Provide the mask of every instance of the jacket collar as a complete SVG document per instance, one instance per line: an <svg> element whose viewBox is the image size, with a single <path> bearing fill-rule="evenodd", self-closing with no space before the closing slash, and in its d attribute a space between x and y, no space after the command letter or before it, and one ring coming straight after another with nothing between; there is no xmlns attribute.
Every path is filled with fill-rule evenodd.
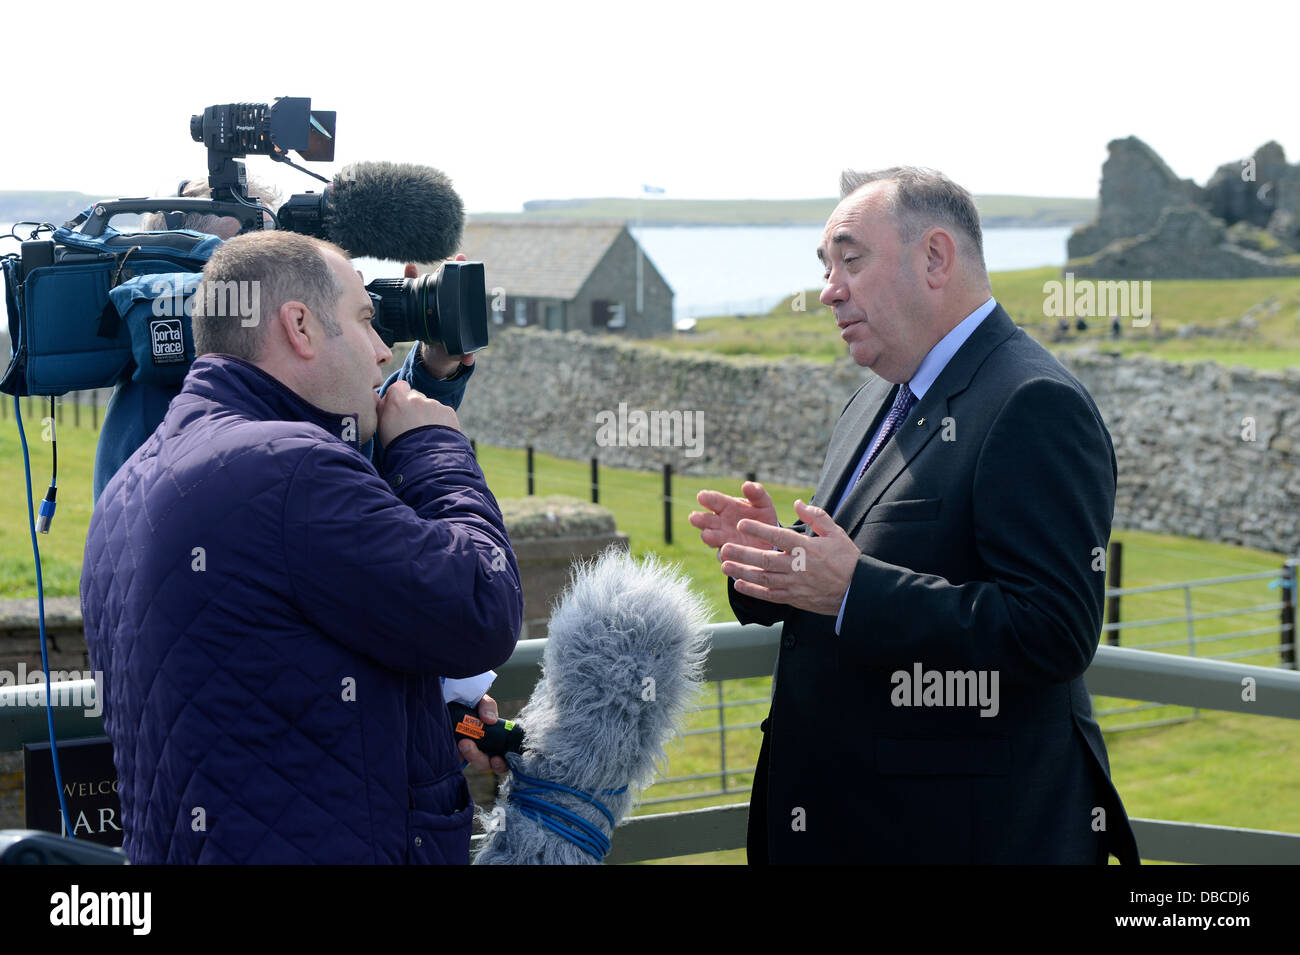
<svg viewBox="0 0 1300 955"><path fill-rule="evenodd" d="M198 358L193 362L182 387L182 394L192 394L221 404L256 420L302 421L314 424L359 451L356 416L328 412L308 402L278 379L248 361L227 354L208 354Z"/></svg>
<svg viewBox="0 0 1300 955"><path fill-rule="evenodd" d="M949 400L967 389L978 370L995 348L1019 330L999 303L982 322L954 355L922 399L918 401L893 437L884 445L867 471L833 515L836 522L852 537L871 508L926 444L942 430L944 419L948 417ZM859 437L857 441L843 441L836 450L835 463L827 474L833 477L833 494L821 506L834 505L846 482L853 478L866 441L872 436L892 403L896 388L886 381L878 378L864 387L845 414L854 416L847 422L847 433Z"/></svg>

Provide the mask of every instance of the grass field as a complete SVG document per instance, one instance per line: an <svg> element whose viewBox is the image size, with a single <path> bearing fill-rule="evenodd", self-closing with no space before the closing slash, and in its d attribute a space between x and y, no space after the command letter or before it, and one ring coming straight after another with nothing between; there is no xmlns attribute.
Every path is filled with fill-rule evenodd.
<svg viewBox="0 0 1300 955"><path fill-rule="evenodd" d="M1132 816L1300 832L1300 723L1203 710L1198 719L1153 728L1116 732L1114 728L1140 720L1190 718L1187 708L1166 707L1144 712L1100 717L1111 756L1113 778ZM682 564L721 621L729 619L725 583L712 552L703 546L687 519L696 489L707 486L738 494L738 479L675 479L674 544L664 545L660 474L601 468L601 503L613 511L635 554L655 553ZM1118 530L1114 537L1124 543L1124 585L1130 587L1280 569L1281 555L1207 542ZM89 427L59 429L60 504L51 535L41 538L47 595L76 595L82 548L90 513L90 474L96 433ZM726 711L726 794L642 806L640 813L746 801L760 737L754 725L766 715L769 679L728 680L721 689L726 702L747 704ZM10 490L0 500L0 597L34 595L20 452L11 409L0 422L0 484ZM1206 642L1218 634L1277 625L1276 610L1196 622L1198 655L1246 649L1259 652L1240 661L1268 665L1277 661L1277 631L1215 643ZM681 776L720 771L720 750L716 708L692 714L688 730L714 730L684 737L673 746L666 775ZM589 464L536 454L536 493L588 498ZM1265 579L1194 590L1194 613L1274 603L1278 594ZM479 446L480 462L497 497L523 496L526 490L523 451ZM1124 597L1121 619L1132 621L1182 614L1184 595L1176 591ZM1123 632L1123 646L1171 642L1162 652L1186 653L1186 626L1181 622ZM51 449L40 437L39 415L28 424L37 499L48 482ZM646 799L705 793L722 788L717 778L653 786ZM811 488L769 485L784 522L793 521L792 500L810 497ZM742 851L696 855L685 862L743 863ZM703 705L717 704L718 686L710 683L701 697ZM1126 701L1096 698L1096 710L1126 705Z"/></svg>
<svg viewBox="0 0 1300 955"><path fill-rule="evenodd" d="M1110 339L1108 320L1092 319L1087 333L1072 332L1067 341L1055 342L1056 317L1045 315L1044 283L1061 279L1060 268L1044 268L991 273L992 292L1013 319L1046 346L1059 351L1091 344L1111 351L1184 361L1212 360L1261 369L1300 367L1300 277L1230 280L1157 280L1151 285L1151 325L1140 329L1125 325L1121 339ZM830 311L818 302L819 288L785 300L767 314L743 317L723 316L700 319L694 331L653 342L656 346L678 351L707 351L727 355L755 355L772 358L801 357L826 363L847 353ZM1241 329L1234 324L1253 310L1254 330ZM1180 328L1196 333L1180 336ZM1157 322L1162 336L1154 335Z"/></svg>

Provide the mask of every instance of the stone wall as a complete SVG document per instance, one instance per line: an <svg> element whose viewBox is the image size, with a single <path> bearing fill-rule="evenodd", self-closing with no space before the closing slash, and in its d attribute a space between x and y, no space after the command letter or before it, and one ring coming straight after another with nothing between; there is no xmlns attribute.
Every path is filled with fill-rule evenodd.
<svg viewBox="0 0 1300 955"><path fill-rule="evenodd" d="M650 346L527 329L498 339L486 353L459 414L466 431L481 442L520 448L530 443L539 451L581 460L596 455L604 464L658 469L666 462L685 475L740 477L753 470L762 479L797 485L815 483L833 425L846 402L870 373L844 358L829 366L796 359L777 362L670 353ZM1120 359L1093 352L1070 356L1065 363L1093 394L1112 433L1120 466L1115 526L1205 538L1288 553L1300 553L1300 372L1256 372L1208 364L1182 365L1145 359ZM667 438L701 438L694 446L668 445L661 426L660 446L632 446L634 411L677 411L702 423L699 435L674 428ZM600 444L602 419L627 426L606 429L603 436L628 439ZM675 496L692 497L695 487L686 481Z"/></svg>

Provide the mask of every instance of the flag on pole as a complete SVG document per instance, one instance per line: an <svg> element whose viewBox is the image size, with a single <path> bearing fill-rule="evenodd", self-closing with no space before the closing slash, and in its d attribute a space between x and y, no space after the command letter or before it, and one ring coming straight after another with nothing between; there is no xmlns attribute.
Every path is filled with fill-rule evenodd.
<svg viewBox="0 0 1300 955"><path fill-rule="evenodd" d="M665 193L665 188L643 184L643 192L647 194L661 194Z"/></svg>

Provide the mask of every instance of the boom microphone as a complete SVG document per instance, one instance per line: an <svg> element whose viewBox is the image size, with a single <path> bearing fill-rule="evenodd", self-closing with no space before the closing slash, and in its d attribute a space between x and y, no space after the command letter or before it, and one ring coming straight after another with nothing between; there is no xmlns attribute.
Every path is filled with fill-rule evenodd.
<svg viewBox="0 0 1300 955"><path fill-rule="evenodd" d="M706 650L708 612L706 603L690 589L685 575L650 556L640 561L611 548L592 565L580 565L550 621L541 677L518 720L527 730L522 754L506 754L513 774L504 782L494 813L485 816L486 839L475 864L597 864L608 853L612 831L651 780L666 744L678 731L686 707L699 687Z"/></svg>
<svg viewBox="0 0 1300 955"><path fill-rule="evenodd" d="M355 163L338 172L322 194L308 193L291 197L277 212L282 228L330 240L355 256L403 262L428 263L452 257L460 247L464 223L464 207L448 176L431 166L380 161Z"/></svg>

